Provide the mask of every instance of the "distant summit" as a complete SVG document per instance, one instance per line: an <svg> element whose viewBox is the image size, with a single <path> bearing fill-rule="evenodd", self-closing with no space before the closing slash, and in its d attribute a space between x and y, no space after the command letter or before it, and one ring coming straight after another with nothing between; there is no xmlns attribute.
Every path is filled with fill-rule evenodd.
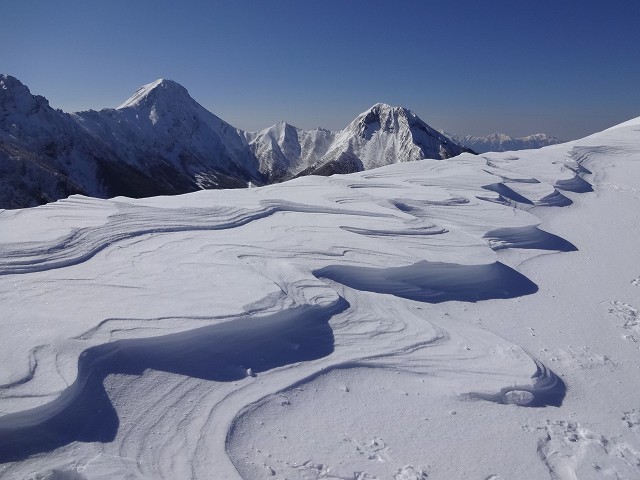
<svg viewBox="0 0 640 480"><path fill-rule="evenodd" d="M529 149L535 149L554 144L562 143L563 141L555 137L542 133L521 137L514 137L501 133L495 133L485 136L458 136L442 132L458 143L478 153L510 151Z"/></svg>
<svg viewBox="0 0 640 480"><path fill-rule="evenodd" d="M442 160L469 151L428 125L408 109L379 103L359 115L344 129L337 132L321 129L306 131L282 121L260 132L245 132L234 127L207 110L190 96L186 88L171 80L160 79L142 86L119 107L68 114L51 108L44 97L32 95L28 88L13 76L1 75L0 80L0 194L0 208L16 208L38 205L76 193L97 197L126 196L135 197L184 193L211 188L235 188L279 182L302 175L348 173L395 163L429 159Z"/></svg>

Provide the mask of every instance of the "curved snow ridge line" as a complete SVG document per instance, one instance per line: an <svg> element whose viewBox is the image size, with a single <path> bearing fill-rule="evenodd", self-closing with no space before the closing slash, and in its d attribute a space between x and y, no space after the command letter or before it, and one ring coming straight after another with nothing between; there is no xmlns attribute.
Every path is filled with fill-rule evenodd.
<svg viewBox="0 0 640 480"><path fill-rule="evenodd" d="M422 218L429 215L428 207L451 207L471 205L468 199L461 197L452 197L451 199L439 201L440 200L417 200L404 198L402 199L393 199L388 202L395 208L406 214L411 215L417 218Z"/></svg>
<svg viewBox="0 0 640 480"><path fill-rule="evenodd" d="M108 318L101 321L93 327L71 338L75 340L89 340L100 333L104 329L111 333L121 330L115 328L107 329L105 326L120 322L124 323L126 322L144 324L169 322L174 321L198 321L211 323L215 321L217 322L230 320L237 317L233 315L227 315L225 316L187 316L183 317L175 316L164 317L144 318ZM162 329L162 324L157 328Z"/></svg>
<svg viewBox="0 0 640 480"><path fill-rule="evenodd" d="M559 180L554 184L555 188L566 191L577 193L584 193L593 192L593 188L591 184L578 175L576 175L569 179Z"/></svg>
<svg viewBox="0 0 640 480"><path fill-rule="evenodd" d="M243 417L247 416L267 403L273 398L280 397L287 392L300 387L336 370L361 369L384 369L398 371L398 366L381 363L375 363L364 359L341 362L324 367L313 373L297 380L278 390L268 394L256 401L242 407L238 412L229 426L225 441L225 449L227 450L234 434Z"/></svg>
<svg viewBox="0 0 640 480"><path fill-rule="evenodd" d="M535 203L533 201L521 195L510 188L503 183L498 182L498 183L491 184L482 186L481 188L490 191L497 192L501 200L507 199L517 203L522 203L532 205Z"/></svg>
<svg viewBox="0 0 640 480"><path fill-rule="evenodd" d="M494 394L471 392L462 396L470 399L483 400L501 404L510 404L527 407L542 407L551 406L560 407L566 394L567 388L565 382L556 374L533 356L529 355L536 366L536 371L532 376L532 385L520 385L505 387L499 392Z"/></svg>
<svg viewBox="0 0 640 480"><path fill-rule="evenodd" d="M579 250L572 243L558 236L542 230L536 226L532 225L530 226L501 228L489 231L482 237L489 241L490 247L494 250L498 250L510 248L531 249L536 249L565 252L575 251Z"/></svg>
<svg viewBox="0 0 640 480"><path fill-rule="evenodd" d="M559 207L563 207L571 205L574 202L568 198L558 191L554 189L554 192L546 196L539 200L534 202L535 206Z"/></svg>
<svg viewBox="0 0 640 480"><path fill-rule="evenodd" d="M17 386L26 384L34 378L38 365L38 360L37 356L39 351L44 347L42 345L32 349L29 353L29 365L26 373L24 376L13 381L5 384L0 384L0 390L7 390ZM4 397L1 393L0 397Z"/></svg>
<svg viewBox="0 0 640 480"><path fill-rule="evenodd" d="M353 233L367 236L376 237L405 236L427 236L438 235L448 233L449 230L442 228L437 228L434 224L431 228L427 227L423 228L412 228L404 230L393 230L371 229L343 226L339 227L343 230Z"/></svg>
<svg viewBox="0 0 640 480"><path fill-rule="evenodd" d="M127 211L111 216L104 226L80 229L54 242L45 242L29 245L29 250L22 244L10 244L0 245L0 275L4 275L37 272L76 265L87 261L106 248L120 242L145 235L207 230L212 231L236 228L281 212L386 217L394 217L390 215L345 209L313 206L284 201L264 200L260 210L227 209L186 209L173 212L169 209L163 209L132 207ZM189 218L191 222L185 222L185 218Z"/></svg>
<svg viewBox="0 0 640 480"><path fill-rule="evenodd" d="M583 145L573 146L568 154L572 161L576 163L580 168L584 168L588 173L588 167L585 165L594 161L599 157L613 156L620 157L632 157L637 154L635 149L622 148L611 145L599 145L595 146Z"/></svg>
<svg viewBox="0 0 640 480"><path fill-rule="evenodd" d="M460 196L452 196L451 198L444 200L424 200L421 202L428 206L455 206L466 205L470 203L470 201L468 198Z"/></svg>
<svg viewBox="0 0 640 480"><path fill-rule="evenodd" d="M49 451L75 441L88 442L111 442L119 429L119 419L103 385L104 378L112 374L141 375L147 368L211 381L226 382L236 381L253 374L290 364L322 358L333 352L334 344L333 332L329 322L331 317L349 308L348 302L341 296L329 305L306 305L263 317L245 317L219 324L152 338L120 340L87 349L79 357L77 379L54 401L36 408L0 417L0 463L19 461L38 453Z"/></svg>
<svg viewBox="0 0 640 480"><path fill-rule="evenodd" d="M369 189L373 190L380 189L395 189L410 188L398 183L381 184L381 183L375 184L377 183L355 183L351 184L348 184L347 187L353 189Z"/></svg>
<svg viewBox="0 0 640 480"><path fill-rule="evenodd" d="M535 293L538 289L537 285L523 275L500 262L482 265L468 265L440 262L421 261L410 265L399 267L380 268L343 265L331 265L312 272L315 276L332 280L354 289L378 293L389 294L403 298L429 303L439 303L453 300L469 302L502 298L512 298Z"/></svg>
<svg viewBox="0 0 640 480"><path fill-rule="evenodd" d="M541 183L539 180L533 177L509 177L503 174L485 169L482 170L485 172L498 177L501 179L501 183L525 183L536 184ZM498 167L491 167L499 170L501 169Z"/></svg>
<svg viewBox="0 0 640 480"><path fill-rule="evenodd" d="M497 192L499 197L495 198L480 196L476 196L478 199L516 208L522 208L522 205L554 207L562 207L572 205L572 201L554 188L553 192L536 200L532 200L518 193L502 183L497 183L483 186L482 189Z"/></svg>

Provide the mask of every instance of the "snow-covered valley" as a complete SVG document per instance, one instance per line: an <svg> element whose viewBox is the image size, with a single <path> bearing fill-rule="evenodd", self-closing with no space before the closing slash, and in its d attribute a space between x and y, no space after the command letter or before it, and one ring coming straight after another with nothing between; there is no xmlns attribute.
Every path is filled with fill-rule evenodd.
<svg viewBox="0 0 640 480"><path fill-rule="evenodd" d="M0 211L0 300L4 335L0 339L0 478L77 479L121 478L308 479L583 479L640 477L640 317L639 206L640 198L640 118L584 139L531 151L495 153L402 163L342 176L300 178L259 188L197 192L173 197L97 199L77 196L35 208Z"/></svg>

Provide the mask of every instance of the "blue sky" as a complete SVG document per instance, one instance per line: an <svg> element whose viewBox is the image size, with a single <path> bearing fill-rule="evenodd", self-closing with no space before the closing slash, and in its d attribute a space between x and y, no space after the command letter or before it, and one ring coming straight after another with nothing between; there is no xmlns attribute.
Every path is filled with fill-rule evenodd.
<svg viewBox="0 0 640 480"><path fill-rule="evenodd" d="M434 127L461 134L483 135L496 131L517 135L545 132L567 139L577 138L640 115L640 1L452 0L443 1L267 0L193 1L189 2L128 0L0 1L0 72L16 76L36 94L45 95L53 106L68 111L116 107L141 85L163 77L182 83L199 103L236 127L256 131L283 119L301 128L323 127L338 130L374 103L383 102L408 107Z"/></svg>

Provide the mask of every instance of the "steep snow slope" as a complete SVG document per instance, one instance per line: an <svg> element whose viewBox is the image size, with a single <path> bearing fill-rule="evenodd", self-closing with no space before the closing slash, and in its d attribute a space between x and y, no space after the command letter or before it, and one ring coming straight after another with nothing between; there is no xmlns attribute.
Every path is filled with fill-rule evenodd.
<svg viewBox="0 0 640 480"><path fill-rule="evenodd" d="M487 136L458 136L443 132L442 133L449 137L454 141L478 153L512 151L530 149L535 149L560 143L563 141L552 136L542 133L520 137L514 137L501 133L494 133Z"/></svg>
<svg viewBox="0 0 640 480"><path fill-rule="evenodd" d="M0 168L2 172L0 179L0 205L5 207L33 206L76 193L93 193L105 195L106 191L97 180L98 158L103 151L105 160L109 160L109 151L97 142L85 137L75 122L66 114L52 109L44 97L31 95L29 89L12 76L0 75Z"/></svg>
<svg viewBox="0 0 640 480"><path fill-rule="evenodd" d="M330 147L335 137L333 132L323 129L308 131L303 130L283 122L279 122L271 127L259 132L245 132L245 137L249 143L252 152L260 162L260 171L267 176L270 182L275 182L295 176L316 162L320 161Z"/></svg>
<svg viewBox="0 0 640 480"><path fill-rule="evenodd" d="M344 176L299 178L289 182L247 190L205 191L177 197L99 200L78 196L33 209L0 212L0 327L0 478L190 478L299 479L340 478L413 480L463 478L637 478L640 472L640 421L638 351L638 202L640 198L640 121L581 140L517 154L460 155L445 162L409 162Z"/></svg>

